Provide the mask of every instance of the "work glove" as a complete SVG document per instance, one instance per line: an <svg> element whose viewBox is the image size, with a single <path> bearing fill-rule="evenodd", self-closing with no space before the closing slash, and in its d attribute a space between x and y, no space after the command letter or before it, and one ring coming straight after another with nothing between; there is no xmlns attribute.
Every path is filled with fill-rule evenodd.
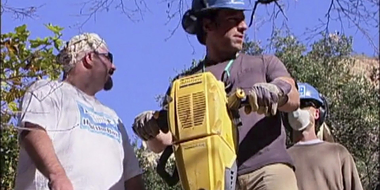
<svg viewBox="0 0 380 190"><path fill-rule="evenodd" d="M279 101L282 95L282 91L275 85L270 83L258 83L253 86L251 90L249 90L248 96L248 100L250 107L250 112L256 112L259 114L264 114L267 116L272 115L276 115ZM246 112L248 115L247 111Z"/></svg>
<svg viewBox="0 0 380 190"><path fill-rule="evenodd" d="M153 116L154 116L155 111L144 111L135 117L134 122L132 128L135 134L140 138L145 141L149 140L156 137L159 134L160 130L157 121Z"/></svg>

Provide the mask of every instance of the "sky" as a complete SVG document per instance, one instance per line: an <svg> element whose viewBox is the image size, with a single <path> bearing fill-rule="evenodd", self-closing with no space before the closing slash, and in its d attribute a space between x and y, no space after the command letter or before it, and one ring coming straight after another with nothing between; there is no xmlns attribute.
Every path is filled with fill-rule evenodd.
<svg viewBox="0 0 380 190"><path fill-rule="evenodd" d="M163 0L146 3L150 11L144 13L143 20L134 23L124 14L113 7L120 1L114 1L108 12L104 11L96 14L96 20L90 19L79 30L76 24L84 23L87 17L79 17L82 0L51 1L37 0L30 1L14 0L7 2L9 6L18 7L45 5L37 9L37 16L33 19L27 18L22 20L13 18L10 14L2 15L1 33L12 31L17 26L26 24L31 33L31 38L48 36L52 34L43 24L50 23L64 27L63 34L63 40L67 40L81 32L95 32L105 39L108 46L114 57L114 62L117 68L114 74L114 86L111 91L101 92L97 95L98 99L106 105L115 110L124 123L129 135L132 136L131 126L136 115L143 111L160 109L155 99L156 95L164 94L169 84L169 78L175 76L178 71L190 66L192 59L200 60L204 57L205 47L199 44L195 36L187 36L180 25L172 37L166 40L178 23L178 16L166 25L167 17L166 11L168 6ZM285 11L288 19L287 24L291 31L302 39L306 28L311 28L319 23L318 19L323 19L329 5L329 1L311 0L285 1L291 5ZM330 32L337 31L354 36L354 51L372 56L373 50L362 34L352 27L346 27L343 32L339 23L333 22L330 26ZM264 41L268 38L272 30L272 23L266 23L258 29L253 27L248 29L247 34L249 38ZM264 6L259 4L255 22L261 24L264 19L269 17L268 12L272 11L274 5ZM369 34L374 36L377 46L379 41L378 29L372 29ZM283 17L280 13L276 22L281 24ZM249 18L250 12L245 15ZM173 10L179 5L174 5Z"/></svg>

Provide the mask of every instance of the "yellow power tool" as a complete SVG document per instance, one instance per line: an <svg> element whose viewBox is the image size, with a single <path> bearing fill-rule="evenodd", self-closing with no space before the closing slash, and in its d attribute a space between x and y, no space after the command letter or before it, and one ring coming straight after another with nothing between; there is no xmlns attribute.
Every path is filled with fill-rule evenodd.
<svg viewBox="0 0 380 190"><path fill-rule="evenodd" d="M173 144L165 149L160 158L157 167L157 173L163 178L165 182L171 186L175 185L180 181L181 185L184 190L235 190L237 171L238 128L239 122L238 110L243 104L247 110L249 107L245 100L245 94L243 90L237 89L231 96L227 96L224 83L216 79L212 73L208 72L197 73L173 81L169 97L170 101L166 110L156 112L155 117L158 120L165 123L173 136ZM174 153L175 160L175 168L173 173L169 174L165 169L168 159Z"/></svg>

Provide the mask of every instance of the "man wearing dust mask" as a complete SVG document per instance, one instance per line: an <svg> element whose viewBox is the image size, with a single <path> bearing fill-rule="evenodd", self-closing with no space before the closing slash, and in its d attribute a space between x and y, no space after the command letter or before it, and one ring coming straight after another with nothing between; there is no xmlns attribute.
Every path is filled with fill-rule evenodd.
<svg viewBox="0 0 380 190"><path fill-rule="evenodd" d="M294 161L297 183L299 190L320 190L324 189L335 190L363 190L361 183L352 154L342 145L335 142L327 126L324 122L328 113L328 105L326 99L314 87L307 83L297 83L300 96L300 108L297 110L284 115L284 123L292 129L292 139L295 144L288 149L288 152Z"/></svg>

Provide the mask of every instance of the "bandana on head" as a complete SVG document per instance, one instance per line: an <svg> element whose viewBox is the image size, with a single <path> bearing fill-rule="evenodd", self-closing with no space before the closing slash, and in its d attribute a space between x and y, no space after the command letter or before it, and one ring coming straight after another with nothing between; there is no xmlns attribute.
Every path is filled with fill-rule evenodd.
<svg viewBox="0 0 380 190"><path fill-rule="evenodd" d="M97 34L93 33L82 33L84 34L77 35L72 38L67 42L66 43L64 47L59 53L56 58L57 63L62 65L63 66L63 70L66 74L67 73L75 66L75 64L78 60L78 56L83 52L88 52L93 51L99 48L100 47L104 47L108 49L107 45L103 39Z"/></svg>

